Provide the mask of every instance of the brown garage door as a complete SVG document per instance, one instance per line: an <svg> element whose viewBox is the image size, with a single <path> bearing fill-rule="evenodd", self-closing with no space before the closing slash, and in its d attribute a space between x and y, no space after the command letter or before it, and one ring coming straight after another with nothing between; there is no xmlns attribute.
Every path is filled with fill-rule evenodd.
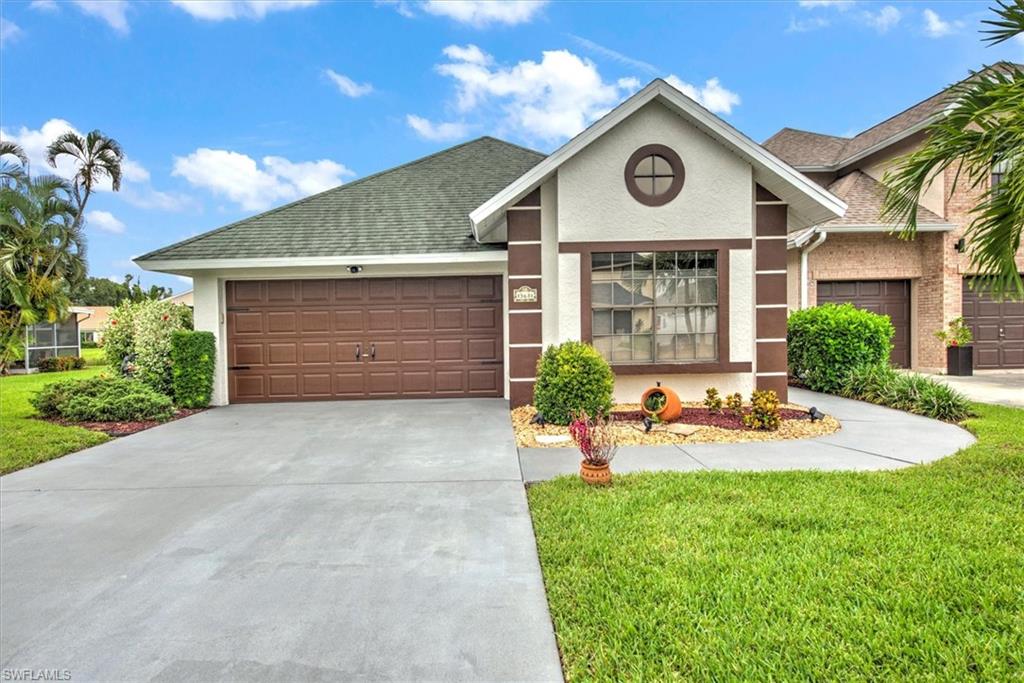
<svg viewBox="0 0 1024 683"><path fill-rule="evenodd" d="M972 290L970 286L971 282L970 278L965 278L963 284L963 300L962 309L965 322L971 327L974 338L974 366L979 369L1024 368L1024 301L996 301L991 297Z"/></svg>
<svg viewBox="0 0 1024 683"><path fill-rule="evenodd" d="M502 298L500 277L480 277L235 281L226 283L230 401L235 402L437 397L497 397L503 394Z"/></svg>
<svg viewBox="0 0 1024 683"><path fill-rule="evenodd" d="M850 303L859 308L889 316L895 329L891 362L898 367L910 368L910 284L908 280L867 280L863 281L818 281L817 292L817 303Z"/></svg>

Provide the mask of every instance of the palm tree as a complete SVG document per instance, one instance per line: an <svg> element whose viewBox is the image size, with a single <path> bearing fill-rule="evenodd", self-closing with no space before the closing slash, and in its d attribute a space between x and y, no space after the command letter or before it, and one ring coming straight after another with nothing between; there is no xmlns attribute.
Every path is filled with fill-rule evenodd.
<svg viewBox="0 0 1024 683"><path fill-rule="evenodd" d="M56 321L66 317L70 305L69 284L83 277L86 269L80 223L70 184L62 178L50 176L26 177L18 186L0 186L0 373L20 354L26 326L43 320Z"/></svg>
<svg viewBox="0 0 1024 683"><path fill-rule="evenodd" d="M1020 247L1024 222L1024 69L1015 64L1001 63L973 73L970 78L952 87L950 101L944 115L928 126L926 141L919 149L901 158L883 180L888 187L882 213L886 220L900 227L900 237L911 238L917 233L918 198L935 176L950 168L955 169L951 193L962 183L981 195L972 212L972 220L965 233L971 264L984 278L985 286L997 295L1024 298L1024 287L1015 256ZM986 41L995 45L1024 33L1024 0L999 0L995 11L999 18L983 21L988 25ZM1001 170L1001 179L995 187L991 181L994 167Z"/></svg>
<svg viewBox="0 0 1024 683"><path fill-rule="evenodd" d="M96 185L104 179L109 178L114 192L120 189L124 156L122 149L117 141L106 136L98 130L93 130L84 137L73 131L65 132L47 147L47 162L56 169L58 159L63 156L69 156L75 161L76 172L71 181L71 195L77 207L76 222L79 228L84 217L86 205Z"/></svg>
<svg viewBox="0 0 1024 683"><path fill-rule="evenodd" d="M0 186L10 187L23 181L27 175L26 169L29 162L26 154L22 147L13 141L5 140L0 140ZM20 165L12 164L2 158L8 156L15 156Z"/></svg>

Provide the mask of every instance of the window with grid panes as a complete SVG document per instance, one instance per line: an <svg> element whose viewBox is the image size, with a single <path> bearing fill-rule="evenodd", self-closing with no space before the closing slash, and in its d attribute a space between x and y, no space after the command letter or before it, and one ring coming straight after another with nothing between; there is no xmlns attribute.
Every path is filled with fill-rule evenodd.
<svg viewBox="0 0 1024 683"><path fill-rule="evenodd" d="M718 288L717 251L676 251L670 252L604 252L591 254L591 273L592 343L605 358L614 364L667 362L672 363L717 361L717 340Z"/></svg>

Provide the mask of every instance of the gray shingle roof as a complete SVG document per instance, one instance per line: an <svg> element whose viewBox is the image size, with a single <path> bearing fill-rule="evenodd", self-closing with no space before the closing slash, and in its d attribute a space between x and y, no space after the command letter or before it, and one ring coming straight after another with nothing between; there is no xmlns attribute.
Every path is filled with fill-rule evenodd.
<svg viewBox="0 0 1024 683"><path fill-rule="evenodd" d="M406 164L343 185L140 256L137 261L196 259L253 258L461 252L500 249L504 246L481 244L472 238L468 214L543 159L546 155L490 137L481 137Z"/></svg>
<svg viewBox="0 0 1024 683"><path fill-rule="evenodd" d="M827 189L847 203L848 209L844 216L825 223L822 227L850 225L874 225L883 224L879 214L886 194L885 186L870 176L860 171L854 171L832 182ZM919 206L918 213L919 224L943 224L947 222L941 217L923 206Z"/></svg>
<svg viewBox="0 0 1024 683"><path fill-rule="evenodd" d="M851 138L825 135L785 127L762 144L766 149L796 167L821 166L838 168L859 154L922 123L943 110L950 100L951 86ZM983 74L991 70L1004 70L1012 66L1021 67L1007 62L999 62L979 72ZM975 78L977 74L973 74L961 82Z"/></svg>

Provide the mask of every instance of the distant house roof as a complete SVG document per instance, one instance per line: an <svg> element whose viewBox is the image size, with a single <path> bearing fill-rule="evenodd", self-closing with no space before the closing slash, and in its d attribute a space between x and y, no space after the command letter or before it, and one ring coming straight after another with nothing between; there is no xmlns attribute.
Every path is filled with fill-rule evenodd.
<svg viewBox="0 0 1024 683"><path fill-rule="evenodd" d="M783 128L764 142L763 146L795 167L805 169L816 168L837 170L869 153L878 147L904 138L918 131L944 110L950 103L950 90L956 86L951 86L880 123L852 137L831 136L790 128ZM984 73L990 69L1003 70L1022 67L1008 62L1000 62L977 73ZM973 74L959 83L975 78L978 74Z"/></svg>
<svg viewBox="0 0 1024 683"><path fill-rule="evenodd" d="M848 207L845 215L822 224L822 229L838 226L853 226L884 225L880 215L883 202L886 195L886 186L861 171L854 171L837 179L828 186L828 190L845 201ZM947 221L927 208L918 206L918 221L920 225L947 225Z"/></svg>
<svg viewBox="0 0 1024 683"><path fill-rule="evenodd" d="M346 255L417 254L487 251L504 248L500 245L479 244L472 236L468 216L471 211L544 159L546 155L490 137L482 137L400 166L346 184L137 257L136 262L285 257L318 257Z"/></svg>

